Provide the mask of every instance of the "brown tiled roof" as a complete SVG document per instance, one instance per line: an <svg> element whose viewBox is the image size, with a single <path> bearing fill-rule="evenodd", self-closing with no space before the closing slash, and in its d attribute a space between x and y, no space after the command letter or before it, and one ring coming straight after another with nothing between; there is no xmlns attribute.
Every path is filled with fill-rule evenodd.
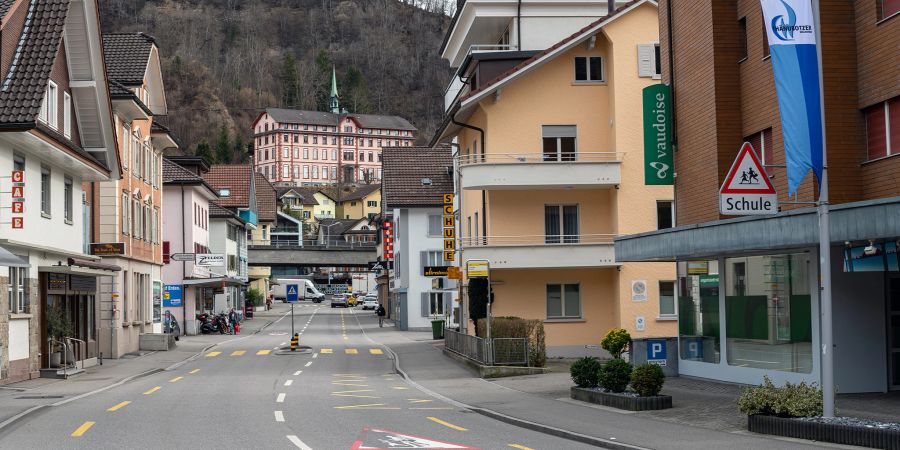
<svg viewBox="0 0 900 450"><path fill-rule="evenodd" d="M12 4L16 0L0 0L0 19L1 19L5 16Z"/></svg>
<svg viewBox="0 0 900 450"><path fill-rule="evenodd" d="M436 147L383 147L383 201L385 208L402 207L429 207L442 205L442 194L454 192L453 180L449 169L453 168L451 148L443 146ZM427 178L431 181L431 185L423 185L422 180Z"/></svg>
<svg viewBox="0 0 900 450"><path fill-rule="evenodd" d="M286 194L291 191L295 192L301 199L303 205L314 206L319 204L314 196L318 189L309 187L287 186L281 186L279 187L275 187L277 197L279 200Z"/></svg>
<svg viewBox="0 0 900 450"><path fill-rule="evenodd" d="M318 219L320 230L326 230L325 233L332 238L345 234L362 219L340 219L327 218L323 219Z"/></svg>
<svg viewBox="0 0 900 450"><path fill-rule="evenodd" d="M237 214L233 210L225 208L221 206L214 202L209 202L209 216L212 218L225 218L227 219L238 218Z"/></svg>
<svg viewBox="0 0 900 450"><path fill-rule="evenodd" d="M230 193L228 197L217 200L220 206L232 208L248 208L250 204L249 198L250 192L250 177L252 172L252 168L250 164L217 164L211 166L209 171L203 175L203 179L213 187L217 192L221 189L229 189Z"/></svg>
<svg viewBox="0 0 900 450"><path fill-rule="evenodd" d="M359 186L345 185L341 188L335 185L331 185L320 188L319 191L338 202L353 201L360 200L375 191L381 188L381 185L377 184L364 185L364 184Z"/></svg>
<svg viewBox="0 0 900 450"><path fill-rule="evenodd" d="M191 182L189 181L203 182L203 179L199 176L164 157L163 162L163 183L176 182Z"/></svg>
<svg viewBox="0 0 900 450"><path fill-rule="evenodd" d="M275 189L265 176L258 172L254 172L256 188L257 209L257 213L259 221L275 221L277 218L277 210L276 193Z"/></svg>
<svg viewBox="0 0 900 450"><path fill-rule="evenodd" d="M155 43L155 39L151 36L139 32L137 33L103 33L103 40L104 51L107 67L108 77L127 86L142 86L152 47Z"/></svg>
<svg viewBox="0 0 900 450"><path fill-rule="evenodd" d="M8 71L4 73L0 87L0 124L30 126L35 122L58 51L69 6L69 0L31 1L25 21L22 36L3 36L4 40L17 40L16 48Z"/></svg>
<svg viewBox="0 0 900 450"><path fill-rule="evenodd" d="M267 108L266 111L275 121L280 123L334 126L336 127L344 116L352 118L358 122L363 128L373 128L415 131L417 128L404 118L398 116L388 115L380 115L358 114L351 113L343 115L319 111L298 110L277 108Z"/></svg>

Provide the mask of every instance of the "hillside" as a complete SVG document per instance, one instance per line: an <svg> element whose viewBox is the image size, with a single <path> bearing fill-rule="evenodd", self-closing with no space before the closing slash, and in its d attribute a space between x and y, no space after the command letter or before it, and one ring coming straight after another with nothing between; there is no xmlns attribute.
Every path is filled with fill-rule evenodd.
<svg viewBox="0 0 900 450"><path fill-rule="evenodd" d="M394 0L100 0L104 32L144 32L155 37L160 48L169 110L168 125L189 153L205 141L222 162L244 158L244 152L236 150L249 141L249 124L265 106L325 109L332 65L337 69L342 105L353 112L396 114L407 118L420 129L420 140L428 140L441 118L443 90L448 80L448 63L439 59L438 50L449 18L439 12L432 12ZM431 0L426 9L444 11L444 2Z"/></svg>

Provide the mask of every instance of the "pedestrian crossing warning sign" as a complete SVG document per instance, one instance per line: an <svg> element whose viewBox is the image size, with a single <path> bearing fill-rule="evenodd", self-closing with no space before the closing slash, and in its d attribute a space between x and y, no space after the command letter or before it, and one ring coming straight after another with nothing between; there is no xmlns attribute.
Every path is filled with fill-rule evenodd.
<svg viewBox="0 0 900 450"><path fill-rule="evenodd" d="M297 284L290 284L286 286L286 301L291 302L300 300L298 294L299 290Z"/></svg>
<svg viewBox="0 0 900 450"><path fill-rule="evenodd" d="M422 437L385 430L372 428L364 428L362 432L351 448L353 450L375 450L398 449L456 449L475 450L474 447L444 442Z"/></svg>
<svg viewBox="0 0 900 450"><path fill-rule="evenodd" d="M774 214L778 212L778 201L777 194L763 166L760 162L755 151L750 143L745 142L742 146L735 161L727 175L719 193L720 203L720 213L726 215L761 215Z"/></svg>

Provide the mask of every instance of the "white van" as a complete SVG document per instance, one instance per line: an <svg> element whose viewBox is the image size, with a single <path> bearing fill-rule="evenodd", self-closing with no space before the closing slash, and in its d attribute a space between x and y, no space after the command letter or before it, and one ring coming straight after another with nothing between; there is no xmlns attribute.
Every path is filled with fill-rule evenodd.
<svg viewBox="0 0 900 450"><path fill-rule="evenodd" d="M274 299L278 300L287 301L286 294L288 285L297 284L300 290L299 300L310 300L317 303L324 301L325 295L317 289L311 280L303 279L276 279L277 284L272 286L270 291L273 295Z"/></svg>

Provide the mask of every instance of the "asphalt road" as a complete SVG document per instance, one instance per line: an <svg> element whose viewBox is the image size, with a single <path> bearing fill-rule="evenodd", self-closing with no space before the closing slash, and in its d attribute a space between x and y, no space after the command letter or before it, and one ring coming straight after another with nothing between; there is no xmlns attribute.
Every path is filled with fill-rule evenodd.
<svg viewBox="0 0 900 450"><path fill-rule="evenodd" d="M174 369L137 379L132 382L31 415L0 433L0 448L27 449L66 448L154 448L341 449L391 448L570 449L591 448L581 444L499 422L454 406L417 389L395 373L387 351L367 338L358 325L356 315L373 313L304 303L295 307L294 328L300 334L300 345L310 347L309 351L281 354L290 341L291 319L288 315L257 335L251 335L217 346L205 354Z"/></svg>

